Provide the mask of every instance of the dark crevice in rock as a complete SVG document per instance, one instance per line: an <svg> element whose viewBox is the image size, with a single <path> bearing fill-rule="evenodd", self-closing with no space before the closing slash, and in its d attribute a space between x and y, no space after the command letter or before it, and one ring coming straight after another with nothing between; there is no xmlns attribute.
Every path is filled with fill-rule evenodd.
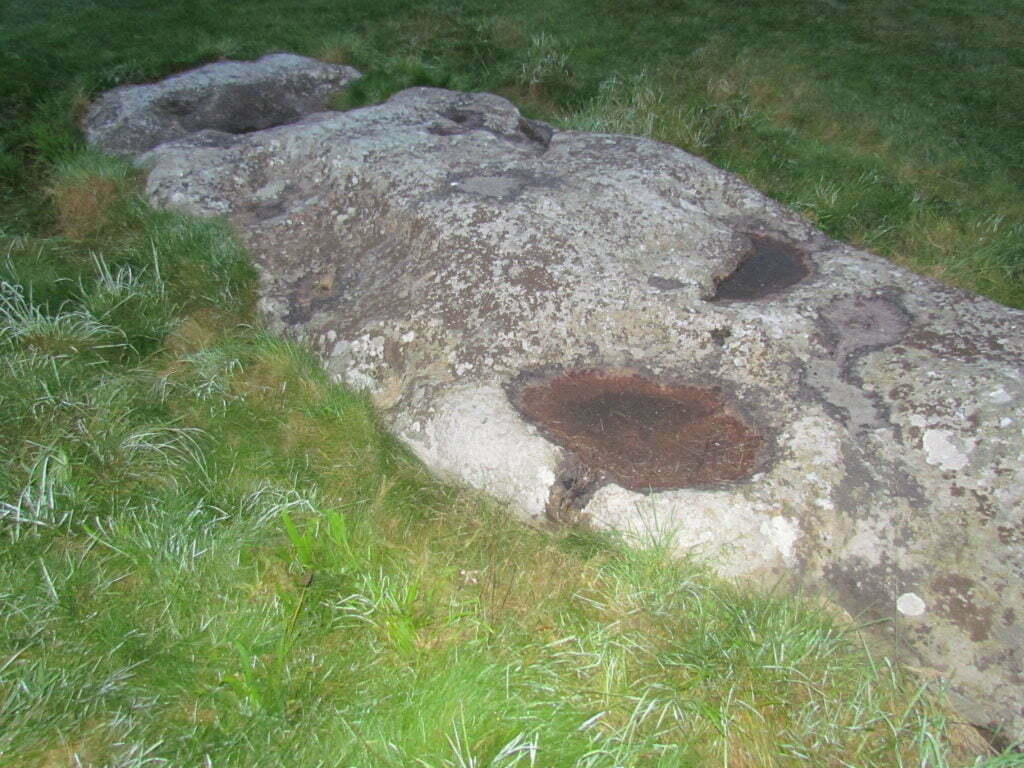
<svg viewBox="0 0 1024 768"><path fill-rule="evenodd" d="M351 287L351 282L337 269L319 269L313 270L294 284L288 306L288 312L284 318L287 323L297 325L308 322L316 312L322 309L329 309L344 299Z"/></svg>
<svg viewBox="0 0 1024 768"><path fill-rule="evenodd" d="M438 121L428 126L427 131L433 135L444 136L451 136L465 133L465 130L460 126L449 121Z"/></svg>
<svg viewBox="0 0 1024 768"><path fill-rule="evenodd" d="M720 327L711 331L710 336L713 342L719 347L723 347L728 339L732 336L732 332L730 328L726 327Z"/></svg>
<svg viewBox="0 0 1024 768"><path fill-rule="evenodd" d="M655 275L649 275L647 281L647 285L660 291L673 291L683 288L685 284L681 281L671 278L665 278Z"/></svg>
<svg viewBox="0 0 1024 768"><path fill-rule="evenodd" d="M1012 738L1001 728L989 728L978 724L974 724L974 728L989 744L998 755L1008 751L1014 754L1024 754L1024 744Z"/></svg>
<svg viewBox="0 0 1024 768"><path fill-rule="evenodd" d="M578 457L570 455L563 463L551 488L545 510L547 521L558 524L583 524L587 522L582 512L597 490L606 481L601 471L594 471L581 462Z"/></svg>
<svg viewBox="0 0 1024 768"><path fill-rule="evenodd" d="M263 221L283 215L288 210L284 199L280 199L256 204L252 207L252 212L258 221Z"/></svg>
<svg viewBox="0 0 1024 768"><path fill-rule="evenodd" d="M548 124L538 121L521 118L518 124L518 130L529 140L542 146L544 150L548 149L551 140L554 134L554 129Z"/></svg>
<svg viewBox="0 0 1024 768"><path fill-rule="evenodd" d="M483 113L477 110L472 110L452 107L441 112L441 116L466 129L477 129L485 127L485 118Z"/></svg>
<svg viewBox="0 0 1024 768"><path fill-rule="evenodd" d="M744 258L733 272L716 283L715 293L711 300L752 300L770 297L791 287L810 275L811 269L807 259L803 253L791 244L767 237L755 235L750 237L753 252Z"/></svg>
<svg viewBox="0 0 1024 768"><path fill-rule="evenodd" d="M662 383L629 371L573 370L554 377L527 376L510 387L510 399L527 420L539 426L553 441L570 451L592 473L599 473L629 490L644 492L720 484L745 479L759 469L765 440L734 410L718 388Z"/></svg>

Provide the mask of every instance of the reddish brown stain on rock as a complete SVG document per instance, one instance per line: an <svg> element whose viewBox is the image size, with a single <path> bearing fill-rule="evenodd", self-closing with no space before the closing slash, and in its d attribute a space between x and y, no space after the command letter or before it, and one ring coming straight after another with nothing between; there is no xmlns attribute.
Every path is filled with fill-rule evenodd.
<svg viewBox="0 0 1024 768"><path fill-rule="evenodd" d="M571 451L585 465L604 474L627 489L638 491L661 490L738 481L755 472L764 439L737 414L717 388L660 383L637 374L596 370L579 370L514 388L512 401L526 418L543 429L556 442Z"/></svg>

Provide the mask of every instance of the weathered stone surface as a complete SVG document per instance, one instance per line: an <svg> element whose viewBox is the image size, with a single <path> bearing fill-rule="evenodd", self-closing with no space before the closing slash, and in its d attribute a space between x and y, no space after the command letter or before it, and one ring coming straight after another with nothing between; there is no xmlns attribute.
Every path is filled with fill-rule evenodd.
<svg viewBox="0 0 1024 768"><path fill-rule="evenodd" d="M681 549L703 552L727 575L774 574L822 588L859 619L874 620L904 657L947 676L962 708L975 722L1024 736L1024 375L1024 313L948 289L825 236L792 211L756 192L737 178L675 148L638 138L557 131L522 119L512 105L496 96L411 88L376 106L346 113L313 115L294 125L232 136L207 131L160 146L141 157L154 204L231 219L261 269L263 306L276 326L309 340L339 379L371 389L393 429L436 471L505 498L527 518L580 519L645 536L669 537ZM552 423L533 425L520 413L522 382L591 370L641 382L629 405L665 392L691 392L708 409L664 416L670 426L727 412L755 451L749 475L701 485L703 455L691 473L698 485L644 492L616 483L617 464L592 468L562 445ZM604 390L591 401L564 401L589 440L602 411L626 402ZM621 421L614 427L634 440L662 417ZM686 444L715 462L720 439L710 431L703 444Z"/></svg>
<svg viewBox="0 0 1024 768"><path fill-rule="evenodd" d="M360 74L351 67L329 64L292 54L269 54L254 62L222 61L165 79L155 84L125 86L109 91L91 105L83 119L83 129L89 142L101 146L108 152L124 156L134 156L164 142L205 129L238 134L293 122L308 114L324 111L330 96Z"/></svg>

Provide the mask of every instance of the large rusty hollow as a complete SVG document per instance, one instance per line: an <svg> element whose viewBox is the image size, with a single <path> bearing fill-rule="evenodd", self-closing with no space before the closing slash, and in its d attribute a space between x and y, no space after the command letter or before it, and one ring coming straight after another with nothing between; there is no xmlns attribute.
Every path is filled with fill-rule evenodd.
<svg viewBox="0 0 1024 768"><path fill-rule="evenodd" d="M745 479L756 470L764 443L760 433L745 422L718 388L664 383L631 371L583 369L566 372L556 377L531 377L510 388L512 402L528 421L538 426L550 439L570 451L583 466L628 489L643 492L717 484Z"/></svg>

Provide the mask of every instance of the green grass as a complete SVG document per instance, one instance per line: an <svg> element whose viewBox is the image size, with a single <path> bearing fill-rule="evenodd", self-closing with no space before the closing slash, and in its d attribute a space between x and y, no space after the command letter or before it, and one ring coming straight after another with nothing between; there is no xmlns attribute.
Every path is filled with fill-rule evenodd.
<svg viewBox="0 0 1024 768"><path fill-rule="evenodd" d="M542 531L521 526L484 498L438 484L382 430L367 399L330 383L310 354L260 331L254 311L255 274L223 223L151 210L139 197L140 178L128 165L84 150L74 122L90 94L121 83L155 78L206 61L286 49L355 64L367 74L336 106L356 107L417 84L502 92L530 114L570 127L647 134L706 156L801 210L829 232L1011 305L1024 305L1021 199L1024 89L1020 3L868 3L568 2L239 2L231 5L141 0L32 3L14 0L0 9L0 445L0 766L797 766L1003 766L1024 764L1018 754L996 755L950 714L940 691L868 648L850 620L797 597L761 593L714 579L704 564L673 559L657 541L629 543L583 530Z"/></svg>

